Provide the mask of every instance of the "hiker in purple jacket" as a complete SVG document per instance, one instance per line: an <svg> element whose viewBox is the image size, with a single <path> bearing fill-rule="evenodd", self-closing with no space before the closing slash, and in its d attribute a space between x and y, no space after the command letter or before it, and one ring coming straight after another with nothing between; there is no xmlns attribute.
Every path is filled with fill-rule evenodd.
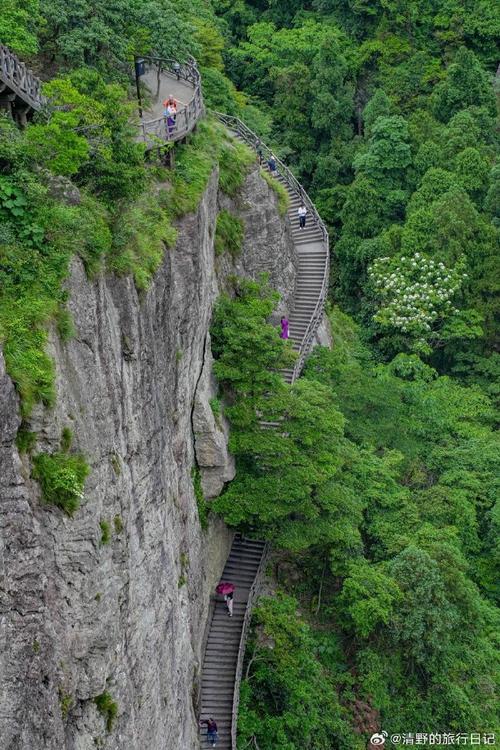
<svg viewBox="0 0 500 750"><path fill-rule="evenodd" d="M280 337L285 340L289 338L289 322L287 318L282 316L281 321L281 330Z"/></svg>
<svg viewBox="0 0 500 750"><path fill-rule="evenodd" d="M207 725L207 743L212 745L212 747L215 747L218 740L217 725L214 719L210 717L211 718L203 720L199 723Z"/></svg>

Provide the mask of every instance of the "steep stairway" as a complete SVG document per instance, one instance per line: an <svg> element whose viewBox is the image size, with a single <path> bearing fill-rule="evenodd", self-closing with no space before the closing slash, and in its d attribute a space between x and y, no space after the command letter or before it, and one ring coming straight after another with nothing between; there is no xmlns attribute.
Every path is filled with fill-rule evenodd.
<svg viewBox="0 0 500 750"><path fill-rule="evenodd" d="M201 720L213 717L217 723L219 739L217 746L218 750L230 750L235 747L236 721L244 648L252 603L265 555L265 543L245 538L237 533L220 580L232 582L235 586L233 617L228 616L225 603L221 596L217 599L213 613L205 653L202 674L201 697ZM200 731L202 746L206 746L206 724Z"/></svg>
<svg viewBox="0 0 500 750"><path fill-rule="evenodd" d="M268 170L267 161L271 155L276 160L278 175L273 178L281 183L289 195L290 203L288 214L292 229L292 236L298 259L298 270L293 309L288 313L290 338L294 349L299 355L295 367L284 370L282 374L287 383L293 383L300 373L313 344L315 335L321 320L327 292L329 272L329 243L327 231L313 203L291 172L239 119L215 113L218 118L228 126L233 136L254 148L259 148L263 154L262 168ZM302 203L307 207L306 225L303 229L299 227L298 209ZM276 427L277 423L264 423L263 427Z"/></svg>

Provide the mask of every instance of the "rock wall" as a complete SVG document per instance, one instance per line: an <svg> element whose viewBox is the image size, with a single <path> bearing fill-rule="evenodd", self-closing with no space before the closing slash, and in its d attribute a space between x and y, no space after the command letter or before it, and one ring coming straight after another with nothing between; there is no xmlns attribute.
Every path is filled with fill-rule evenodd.
<svg viewBox="0 0 500 750"><path fill-rule="evenodd" d="M277 214L274 194L254 170L233 207L249 227L242 257L235 266L226 259L214 259L213 241L217 211L229 201L219 193L214 173L197 212L182 219L176 248L168 252L147 293L139 297L131 279L105 275L89 282L78 259L74 259L68 286L77 335L65 345L53 334L49 343L57 371L57 403L53 410L36 409L28 427L39 434L35 451L57 451L64 426L74 431L73 448L84 453L91 467L82 505L73 518L42 502L38 485L30 477L30 460L16 451L15 438L20 422L17 395L0 359L0 733L2 750L187 750L198 748L196 706L202 645L210 594L220 574L231 542L231 533L215 518L205 532L200 528L192 480L195 433L204 487L209 495L216 494L234 470L225 446L224 425L218 425L208 402L215 392L210 370L209 326L213 304L229 272L254 275L267 268L276 287L293 293L295 262L289 230ZM118 703L118 715L113 731L107 732L93 699L105 691ZM100 521L111 524L111 541L102 545Z"/></svg>

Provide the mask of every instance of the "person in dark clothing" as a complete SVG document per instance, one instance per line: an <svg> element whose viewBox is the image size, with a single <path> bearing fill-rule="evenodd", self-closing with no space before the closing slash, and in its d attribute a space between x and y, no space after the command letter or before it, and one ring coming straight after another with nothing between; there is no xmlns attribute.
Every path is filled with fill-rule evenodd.
<svg viewBox="0 0 500 750"><path fill-rule="evenodd" d="M271 156L268 161L267 163L270 171L273 176L277 176L278 174L276 162L273 156Z"/></svg>
<svg viewBox="0 0 500 750"><path fill-rule="evenodd" d="M259 163L259 165L262 165L263 154L262 145L260 139L258 139L255 146Z"/></svg>
<svg viewBox="0 0 500 750"><path fill-rule="evenodd" d="M212 747L215 747L218 740L217 725L214 719L210 717L211 718L203 720L199 723L207 725L207 743L212 745Z"/></svg>

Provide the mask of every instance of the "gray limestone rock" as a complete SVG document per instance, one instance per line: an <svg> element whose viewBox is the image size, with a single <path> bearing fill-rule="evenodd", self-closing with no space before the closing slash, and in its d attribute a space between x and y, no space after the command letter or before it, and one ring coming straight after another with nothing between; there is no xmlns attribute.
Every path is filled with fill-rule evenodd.
<svg viewBox="0 0 500 750"><path fill-rule="evenodd" d="M235 472L235 463L227 448L229 433L229 425L221 410L221 414L215 414L211 402L217 398L217 385L212 372L213 359L211 354L209 333L207 335L207 344L204 365L197 387L193 411L193 431L195 442L196 459L201 472L202 487L205 499L209 500L219 495L225 483L234 478Z"/></svg>

